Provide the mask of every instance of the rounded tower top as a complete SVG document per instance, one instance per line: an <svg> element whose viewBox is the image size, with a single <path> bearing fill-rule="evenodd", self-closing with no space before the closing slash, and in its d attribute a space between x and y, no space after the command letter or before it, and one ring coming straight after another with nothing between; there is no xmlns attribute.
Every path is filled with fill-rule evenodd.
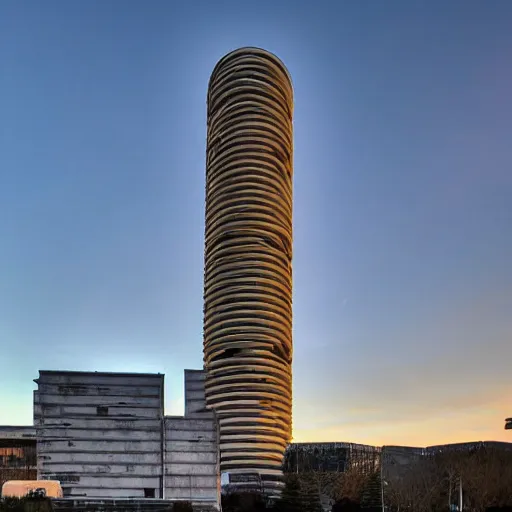
<svg viewBox="0 0 512 512"><path fill-rule="evenodd" d="M256 57L265 58L277 65L286 77L292 93L293 93L293 83L289 71L280 58L270 51L257 47L252 47L248 46L239 48L232 51L223 56L216 64L210 76L208 89L210 87L212 82L221 69L232 60L241 57Z"/></svg>

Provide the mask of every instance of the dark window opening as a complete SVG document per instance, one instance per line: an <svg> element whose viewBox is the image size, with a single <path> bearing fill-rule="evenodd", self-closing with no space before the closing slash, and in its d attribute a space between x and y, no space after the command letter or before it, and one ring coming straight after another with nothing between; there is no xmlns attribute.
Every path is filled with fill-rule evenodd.
<svg viewBox="0 0 512 512"><path fill-rule="evenodd" d="M106 406L98 406L97 409L97 415L100 416L108 416L108 407Z"/></svg>
<svg viewBox="0 0 512 512"><path fill-rule="evenodd" d="M225 359L233 357L240 353L242 350L239 348L229 348L231 349L227 349L216 358L214 359L218 360L221 359Z"/></svg>
<svg viewBox="0 0 512 512"><path fill-rule="evenodd" d="M147 498L155 498L155 489L153 488L144 488L144 497Z"/></svg>

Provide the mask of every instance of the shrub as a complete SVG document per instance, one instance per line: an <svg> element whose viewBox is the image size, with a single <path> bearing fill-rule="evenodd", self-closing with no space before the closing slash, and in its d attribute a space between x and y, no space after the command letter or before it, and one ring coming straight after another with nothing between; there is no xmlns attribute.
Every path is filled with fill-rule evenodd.
<svg viewBox="0 0 512 512"><path fill-rule="evenodd" d="M172 512L193 512L193 508L191 503L187 501L181 501L183 502L178 502L174 503L172 510Z"/></svg>
<svg viewBox="0 0 512 512"><path fill-rule="evenodd" d="M341 500L335 503L332 507L332 512L357 512L361 509L359 503L353 501L347 498L342 498Z"/></svg>
<svg viewBox="0 0 512 512"><path fill-rule="evenodd" d="M245 493L232 493L222 496L222 508L223 512L256 512L266 510L265 502L260 493L243 492Z"/></svg>
<svg viewBox="0 0 512 512"><path fill-rule="evenodd" d="M9 498L4 498L0 500L0 512L24 512L24 499L14 498L7 497Z"/></svg>

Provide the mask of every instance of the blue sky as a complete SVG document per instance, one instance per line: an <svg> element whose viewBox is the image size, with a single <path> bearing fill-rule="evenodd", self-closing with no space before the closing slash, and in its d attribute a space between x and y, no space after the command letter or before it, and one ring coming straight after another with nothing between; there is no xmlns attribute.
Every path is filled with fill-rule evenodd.
<svg viewBox="0 0 512 512"><path fill-rule="evenodd" d="M295 87L294 298L294 433L296 440L323 440L424 445L454 440L507 439L502 420L512 413L510 363L512 359L512 149L511 3L495 1L285 2L203 1L4 1L0 2L0 347L2 356L0 424L30 424L33 381L39 369L165 372L168 413L182 412L183 369L202 367L202 296L206 98L207 80L216 62L227 52L243 45L261 46L277 54L289 68Z"/></svg>

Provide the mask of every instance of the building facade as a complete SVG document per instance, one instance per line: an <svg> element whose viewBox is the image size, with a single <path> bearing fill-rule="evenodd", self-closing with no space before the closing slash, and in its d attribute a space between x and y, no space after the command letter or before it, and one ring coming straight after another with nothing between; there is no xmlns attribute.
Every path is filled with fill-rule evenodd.
<svg viewBox="0 0 512 512"><path fill-rule="evenodd" d="M285 473L302 473L333 472L342 473L353 469L363 474L370 474L380 469L381 453L381 448L376 446L339 442L324 442L322 443L294 443L288 446L285 455L283 469Z"/></svg>
<svg viewBox="0 0 512 512"><path fill-rule="evenodd" d="M292 130L293 94L290 76L282 62L269 52L254 48L241 48L227 55L218 62L210 78L208 93L204 309L204 358L206 374L206 402L217 413L220 434L221 472L233 475L257 475L270 486L279 485L284 453L291 437L292 393L292 159L293 151Z"/></svg>
<svg viewBox="0 0 512 512"><path fill-rule="evenodd" d="M185 375L185 417L164 416L164 376L159 374L137 374L42 371L36 381L38 388L34 393L34 420L37 442L37 478L60 480L65 497L94 499L119 498L152 498L218 504L219 494L217 429L214 414L205 407L203 371L186 370Z"/></svg>

